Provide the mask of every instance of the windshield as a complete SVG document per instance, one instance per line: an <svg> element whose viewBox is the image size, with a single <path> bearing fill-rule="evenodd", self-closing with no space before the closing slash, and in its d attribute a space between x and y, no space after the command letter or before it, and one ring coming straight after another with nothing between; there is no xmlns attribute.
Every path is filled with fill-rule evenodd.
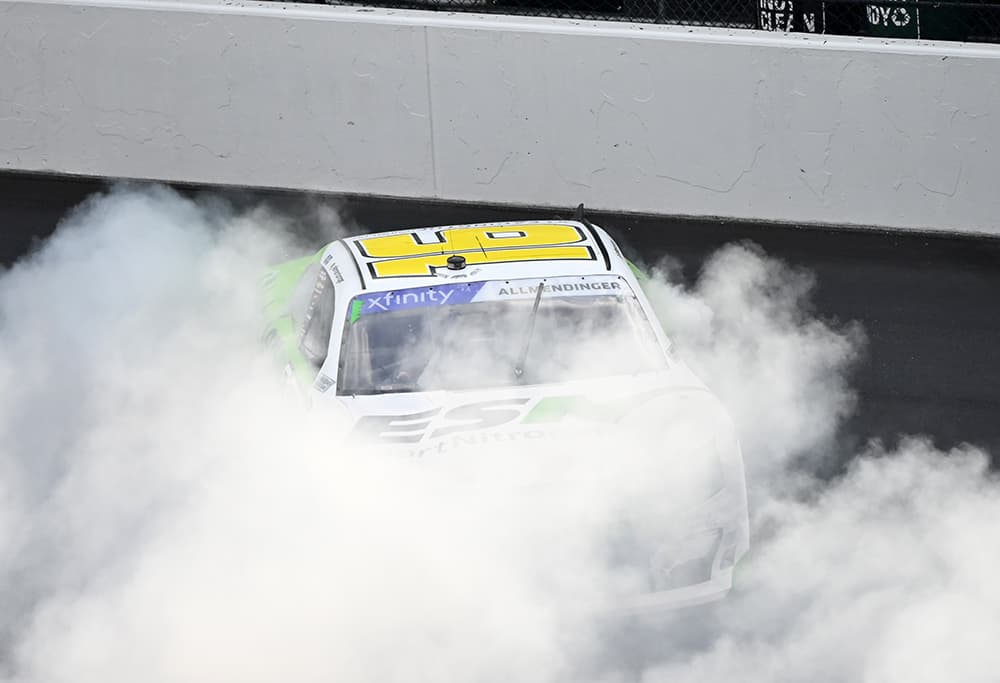
<svg viewBox="0 0 1000 683"><path fill-rule="evenodd" d="M666 358L634 294L624 280L616 276L588 276L450 284L360 295L351 302L342 348L338 394L366 394L501 387L522 384L540 384L655 371L665 367Z"/></svg>

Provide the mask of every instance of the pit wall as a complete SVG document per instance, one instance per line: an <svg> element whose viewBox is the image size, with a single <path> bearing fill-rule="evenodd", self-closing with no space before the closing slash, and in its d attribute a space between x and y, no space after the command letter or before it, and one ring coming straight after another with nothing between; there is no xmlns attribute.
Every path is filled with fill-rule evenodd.
<svg viewBox="0 0 1000 683"><path fill-rule="evenodd" d="M0 169L561 207L583 202L596 209L781 221L1000 233L1000 47L918 43L517 17L398 11L351 7L213 2L0 2Z"/></svg>

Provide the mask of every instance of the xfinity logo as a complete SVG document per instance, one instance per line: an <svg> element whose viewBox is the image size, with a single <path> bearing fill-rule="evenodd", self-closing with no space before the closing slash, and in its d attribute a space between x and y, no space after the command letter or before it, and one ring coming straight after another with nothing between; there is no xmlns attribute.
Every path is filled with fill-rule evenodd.
<svg viewBox="0 0 1000 683"><path fill-rule="evenodd" d="M367 298L365 312L382 311L386 312L408 306L434 305L445 305L453 294L454 290L443 291L439 289L423 289L425 290L408 291L401 293L387 292L380 296L374 296Z"/></svg>

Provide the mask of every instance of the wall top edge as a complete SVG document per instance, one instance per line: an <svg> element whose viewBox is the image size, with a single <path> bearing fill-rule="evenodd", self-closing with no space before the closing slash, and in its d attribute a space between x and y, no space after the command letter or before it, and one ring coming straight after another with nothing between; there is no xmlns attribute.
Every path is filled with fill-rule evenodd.
<svg viewBox="0 0 1000 683"><path fill-rule="evenodd" d="M845 36L776 33L754 30L570 19L423 10L407 10L371 7L248 1L244 0L0 0L0 13L31 5L57 5L70 7L180 12L226 15L265 16L289 19L491 31L511 31L560 35L589 35L637 40L708 43L773 48L846 51L912 55L994 59L1000 59L1000 45Z"/></svg>

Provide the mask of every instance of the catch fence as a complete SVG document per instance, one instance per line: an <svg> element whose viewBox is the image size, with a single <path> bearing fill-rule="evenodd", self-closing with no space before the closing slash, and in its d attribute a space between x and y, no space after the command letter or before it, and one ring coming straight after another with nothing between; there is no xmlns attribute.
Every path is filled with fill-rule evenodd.
<svg viewBox="0 0 1000 683"><path fill-rule="evenodd" d="M492 13L701 26L758 29L768 31L977 42L1000 42L1000 0L903 0L873 3L869 0L403 0L354 2L339 0L337 4Z"/></svg>

